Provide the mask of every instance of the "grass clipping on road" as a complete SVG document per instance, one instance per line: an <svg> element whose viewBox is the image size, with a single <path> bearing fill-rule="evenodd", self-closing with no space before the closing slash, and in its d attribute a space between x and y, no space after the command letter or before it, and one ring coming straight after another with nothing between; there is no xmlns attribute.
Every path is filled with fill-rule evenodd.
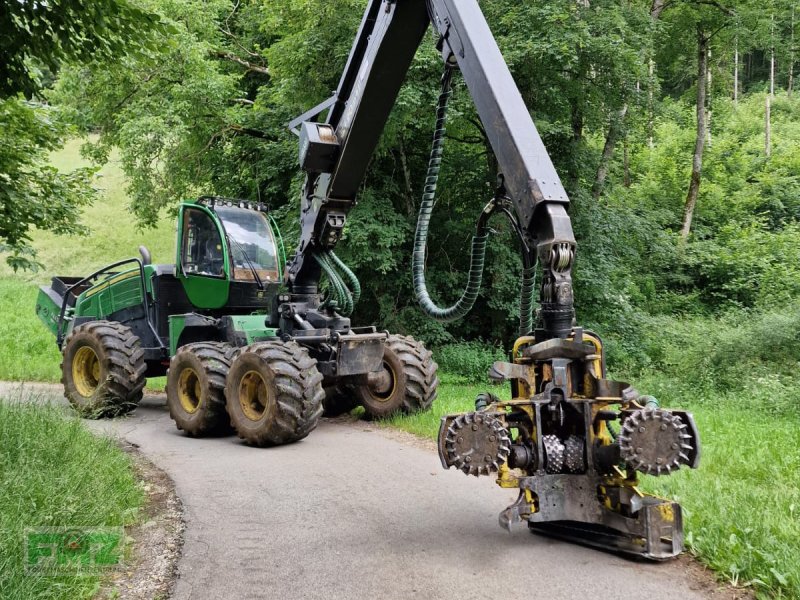
<svg viewBox="0 0 800 600"><path fill-rule="evenodd" d="M24 533L26 528L53 527L117 527L133 524L144 501L144 495L133 472L131 459L109 439L92 435L77 418L67 414L59 407L0 400L0 539L4 540L0 547L0 595L4 600L44 598L48 600L90 598L98 591L100 575L76 577L43 577L25 573Z"/></svg>
<svg viewBox="0 0 800 600"><path fill-rule="evenodd" d="M661 381L644 382L642 388L664 393L657 394L666 408L683 408L693 411L699 428L703 452L699 470L684 469L668 477L642 477L642 487L652 493L677 500L683 505L686 540L689 550L727 581L752 588L760 598L800 598L800 435L796 421L747 410L746 399L735 395L710 399L673 390L670 394ZM490 391L505 399L510 397L507 387L471 384L462 379L444 375L438 398L430 411L395 417L385 423L424 437L436 440L441 416L473 410L475 397L479 392ZM498 513L506 506L497 506Z"/></svg>

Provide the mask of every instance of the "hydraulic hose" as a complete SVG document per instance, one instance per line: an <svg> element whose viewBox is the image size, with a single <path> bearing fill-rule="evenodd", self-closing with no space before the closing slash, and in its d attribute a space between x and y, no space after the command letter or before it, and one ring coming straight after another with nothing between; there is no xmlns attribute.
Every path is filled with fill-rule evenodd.
<svg viewBox="0 0 800 600"><path fill-rule="evenodd" d="M447 117L448 104L452 94L451 86L453 69L447 66L442 79L442 87L437 106L437 117L425 185L419 212L412 259L412 272L415 297L426 315L438 321L450 321L458 319L466 315L474 305L480 289L485 263L485 255L488 237L486 222L488 215L482 214L472 241L470 268L467 284L460 298L451 306L444 308L435 304L428 292L425 275L425 260L429 228L441 166Z"/></svg>
<svg viewBox="0 0 800 600"><path fill-rule="evenodd" d="M325 300L324 304L330 305L332 300L336 303L336 307L344 316L348 316L352 313L354 306L353 295L336 270L327 253L313 255L327 277L330 285L329 289L330 293L329 297Z"/></svg>
<svg viewBox="0 0 800 600"><path fill-rule="evenodd" d="M533 315L534 299L536 280L536 266L534 265L523 269L521 288L520 301L519 336L525 336L530 334L533 329Z"/></svg>
<svg viewBox="0 0 800 600"><path fill-rule="evenodd" d="M330 258L335 266L343 273L349 288L352 293L352 300L354 307L358 302L361 295L361 286L356 276L350 268L331 250L328 253Z"/></svg>

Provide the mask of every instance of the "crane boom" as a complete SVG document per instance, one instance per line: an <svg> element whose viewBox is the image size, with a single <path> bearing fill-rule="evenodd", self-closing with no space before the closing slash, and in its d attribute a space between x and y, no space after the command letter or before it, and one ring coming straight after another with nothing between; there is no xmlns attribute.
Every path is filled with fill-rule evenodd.
<svg viewBox="0 0 800 600"><path fill-rule="evenodd" d="M304 301L317 293L321 270L313 254L336 247L349 210L354 206L368 165L415 54L428 27L434 26L445 63L460 68L498 162L504 192L510 199L524 238L525 264L541 263L544 274L540 290L541 324L544 337L566 337L572 328L574 315L571 276L575 242L567 209L569 199L541 138L476 0L370 0L325 123L303 122L301 134L301 163L307 174L302 201L302 231L299 246L287 270L287 281L293 294Z"/></svg>

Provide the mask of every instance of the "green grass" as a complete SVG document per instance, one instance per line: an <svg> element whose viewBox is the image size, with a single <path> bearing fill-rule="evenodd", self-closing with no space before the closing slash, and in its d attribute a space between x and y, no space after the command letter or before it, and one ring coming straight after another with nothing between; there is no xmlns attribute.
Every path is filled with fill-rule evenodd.
<svg viewBox="0 0 800 600"><path fill-rule="evenodd" d="M51 578L26 574L24 570L24 529L40 527L111 527L128 525L136 521L144 496L133 473L131 461L110 439L92 435L78 419L53 406L15 403L0 400L0 540L0 595L4 600L43 599L47 600L90 598L96 593L100 582L99 576Z"/></svg>
<svg viewBox="0 0 800 600"><path fill-rule="evenodd" d="M739 585L750 585L762 597L800 598L800 449L800 430L796 421L747 411L748 397L731 394L712 398L682 396L671 382L655 377L649 381L636 382L641 390L662 390L666 395L660 397L665 405L693 410L700 431L703 453L699 470L684 469L671 477L644 477L643 487L653 493L678 500L684 508L685 530L688 548L724 579ZM464 383L464 378L444 376L439 396L430 412L396 417L383 423L432 439L436 439L441 415L472 410L477 393L487 390L508 399L508 388Z"/></svg>
<svg viewBox="0 0 800 600"><path fill-rule="evenodd" d="M124 188L124 176L113 156L111 162L100 171L96 185L100 191L97 201L83 212L83 222L87 229L83 236L57 236L47 232L33 231L33 243L38 252L38 260L44 264L44 269L34 273L15 273L0 260L0 312L4 317L0 322L0 338L4 342L0 348L0 380L30 380L56 382L60 380L60 356L53 337L35 316L34 311L38 286L49 282L53 275L86 275L109 263L138 255L138 246L144 244L149 248L156 263L174 263L174 226L171 219L162 219L154 229L139 231L127 209L127 199ZM73 140L61 151L53 154L53 164L61 170L68 171L87 164L79 156L80 140ZM153 382L157 389L163 389L163 383Z"/></svg>

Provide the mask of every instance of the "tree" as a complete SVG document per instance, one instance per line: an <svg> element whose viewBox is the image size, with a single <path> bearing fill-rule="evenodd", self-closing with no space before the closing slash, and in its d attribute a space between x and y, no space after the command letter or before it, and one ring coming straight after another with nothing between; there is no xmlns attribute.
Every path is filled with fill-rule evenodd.
<svg viewBox="0 0 800 600"><path fill-rule="evenodd" d="M41 88L39 68L45 68L55 73L64 61L84 61L101 57L112 59L130 50L130 41L140 38L159 23L156 15L144 11L123 0L16 0L0 4L0 53L3 57L0 67L0 97L9 97L21 92L30 97Z"/></svg>
<svg viewBox="0 0 800 600"><path fill-rule="evenodd" d="M0 51L4 59L0 62L0 251L9 253L5 261L14 269L36 269L35 250L31 247L30 228L35 227L61 233L79 232L79 208L91 200L91 169L80 169L68 174L62 174L48 164L48 153L60 147L68 130L58 111L39 101L25 100L38 94L42 85L44 72L55 73L65 61L79 61L101 57L118 59L121 54L133 48L132 41L139 40L159 23L157 16L132 6L124 0L60 0L49 2L34 0L17 0L0 4Z"/></svg>

